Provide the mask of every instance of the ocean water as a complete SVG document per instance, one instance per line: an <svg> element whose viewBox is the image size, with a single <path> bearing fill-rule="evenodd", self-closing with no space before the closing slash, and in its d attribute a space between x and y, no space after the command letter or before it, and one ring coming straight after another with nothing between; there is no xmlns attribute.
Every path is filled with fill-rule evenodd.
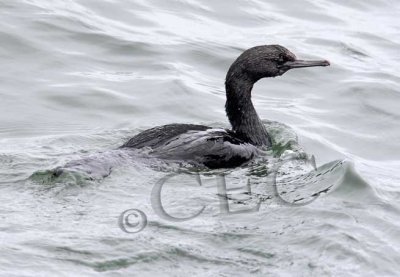
<svg viewBox="0 0 400 277"><path fill-rule="evenodd" d="M269 276L398 276L400 269L400 75L398 68L400 61L400 2L393 0L358 1L328 0L282 1L240 0L229 1L163 0L2 0L0 4L0 82L0 276ZM278 78L260 80L253 89L253 101L258 112L273 135L276 146L268 159L238 169L196 172L178 164L167 164L151 159L136 159L114 150L132 136L149 127L176 122L229 127L225 112L224 77L229 66L244 49L263 44L281 44L301 58L328 59L331 67L293 70ZM112 173L107 177L90 178L76 171L56 179L49 170L78 159L96 160L98 166L113 162Z"/></svg>

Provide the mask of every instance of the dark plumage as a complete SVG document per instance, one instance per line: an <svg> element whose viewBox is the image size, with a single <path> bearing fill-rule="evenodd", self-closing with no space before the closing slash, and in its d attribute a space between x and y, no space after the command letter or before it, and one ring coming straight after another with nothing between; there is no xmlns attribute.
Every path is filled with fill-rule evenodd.
<svg viewBox="0 0 400 277"><path fill-rule="evenodd" d="M146 147L151 149L150 154L164 159L175 160L182 160L199 165L204 165L210 168L220 168L235 167L249 161L259 153L260 149L271 146L271 139L256 112L251 100L251 91L255 82L262 78L280 76L290 69L294 68L318 66L328 66L329 62L324 60L318 61L309 61L297 60L295 55L285 48L278 45L267 45L250 48L238 57L228 70L225 84L227 101L225 107L228 118L232 126L232 130L214 128L201 125L183 124L172 124L153 128L136 135L120 148L134 148L138 149Z"/></svg>

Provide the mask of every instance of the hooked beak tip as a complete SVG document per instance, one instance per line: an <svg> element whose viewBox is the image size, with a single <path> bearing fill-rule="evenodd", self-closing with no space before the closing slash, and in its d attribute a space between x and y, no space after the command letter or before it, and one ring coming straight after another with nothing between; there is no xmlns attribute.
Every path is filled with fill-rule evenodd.
<svg viewBox="0 0 400 277"><path fill-rule="evenodd" d="M330 66L330 62L328 60L324 60L324 65L322 66Z"/></svg>

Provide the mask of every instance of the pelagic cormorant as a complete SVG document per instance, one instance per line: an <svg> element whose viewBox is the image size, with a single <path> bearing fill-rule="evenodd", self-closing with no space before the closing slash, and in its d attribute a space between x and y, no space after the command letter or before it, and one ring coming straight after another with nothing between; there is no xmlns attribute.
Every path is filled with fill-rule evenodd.
<svg viewBox="0 0 400 277"><path fill-rule="evenodd" d="M226 90L226 113L233 129L218 129L201 125L183 124L173 124L156 127L142 132L130 139L120 148L150 148L150 155L164 159L186 161L192 164L201 165L211 168L227 168L239 166L255 157L263 149L271 146L271 140L251 101L251 91L255 83L262 78L279 76L291 69L305 67L328 66L329 62L325 60L310 61L298 60L295 55L285 48L279 45L263 45L248 49L239 56L230 67L226 76L225 86Z"/></svg>

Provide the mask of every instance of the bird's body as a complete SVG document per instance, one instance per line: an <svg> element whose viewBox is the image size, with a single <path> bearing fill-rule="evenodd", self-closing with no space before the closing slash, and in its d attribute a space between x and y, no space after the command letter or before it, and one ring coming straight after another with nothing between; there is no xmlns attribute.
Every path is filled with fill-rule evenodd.
<svg viewBox="0 0 400 277"><path fill-rule="evenodd" d="M328 61L307 61L297 60L295 55L282 46L276 45L256 46L242 53L231 66L227 74L225 83L227 100L225 107L228 118L232 126L232 130L213 128L201 125L183 124L171 124L153 128L137 134L120 148L133 148L137 149L149 148L150 155L164 159L183 161L198 165L204 165L210 168L226 168L239 166L249 161L259 154L261 149L271 147L271 139L256 112L251 100L251 91L254 85L259 79L267 77L275 77L283 74L288 70L293 68L330 65Z"/></svg>
<svg viewBox="0 0 400 277"><path fill-rule="evenodd" d="M224 129L218 129L201 125L183 124L171 124L153 128L140 133L131 139L121 147L129 147L138 149L148 147L152 156L170 160L185 161L198 165L204 165L209 168L235 167L241 165L255 157L260 152L257 147L238 137L236 133L230 130Z"/></svg>

